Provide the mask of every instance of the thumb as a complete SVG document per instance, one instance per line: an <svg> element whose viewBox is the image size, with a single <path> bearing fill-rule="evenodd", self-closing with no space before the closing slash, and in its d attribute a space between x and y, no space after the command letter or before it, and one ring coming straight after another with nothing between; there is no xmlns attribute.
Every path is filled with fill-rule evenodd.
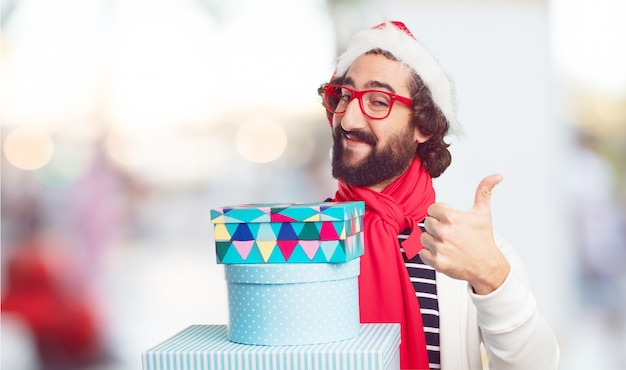
<svg viewBox="0 0 626 370"><path fill-rule="evenodd" d="M485 177L479 184L477 188L475 198L474 205L473 209L484 209L489 210L490 206L490 201L493 188L504 179L501 174L492 174L492 175Z"/></svg>

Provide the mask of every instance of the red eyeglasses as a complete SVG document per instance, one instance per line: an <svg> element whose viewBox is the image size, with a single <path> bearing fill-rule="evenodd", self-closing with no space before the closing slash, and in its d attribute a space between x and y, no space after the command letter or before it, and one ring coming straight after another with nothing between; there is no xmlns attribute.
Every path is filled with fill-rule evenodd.
<svg viewBox="0 0 626 370"><path fill-rule="evenodd" d="M345 113L348 105L354 98L358 99L360 108L364 115L371 119L383 119L388 117L395 101L397 101L410 107L412 106L412 100L386 91L376 90L366 90L358 91L342 85L336 84L328 84L323 86L325 107L331 112L335 114L340 114Z"/></svg>

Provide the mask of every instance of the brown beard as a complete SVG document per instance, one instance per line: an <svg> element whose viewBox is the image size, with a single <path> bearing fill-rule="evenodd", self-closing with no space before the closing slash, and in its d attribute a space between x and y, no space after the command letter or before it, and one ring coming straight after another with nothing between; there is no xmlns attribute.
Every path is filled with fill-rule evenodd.
<svg viewBox="0 0 626 370"><path fill-rule="evenodd" d="M412 128L410 127L391 138L385 147L379 147L377 138L369 132L359 131L346 131L339 125L333 131L333 146L332 173L333 177L353 186L370 187L384 182L399 176L408 168L416 154L417 144L413 139ZM372 152L356 164L347 164L345 158L345 150L342 144L342 137L347 134L372 146Z"/></svg>

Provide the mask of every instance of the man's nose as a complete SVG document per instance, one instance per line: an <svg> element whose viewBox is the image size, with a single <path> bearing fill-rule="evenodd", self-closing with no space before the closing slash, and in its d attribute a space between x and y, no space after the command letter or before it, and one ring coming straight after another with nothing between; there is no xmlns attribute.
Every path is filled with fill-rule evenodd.
<svg viewBox="0 0 626 370"><path fill-rule="evenodd" d="M340 122L342 127L347 131L359 130L363 128L366 124L366 118L361 109L357 98L354 98L349 102L343 115Z"/></svg>

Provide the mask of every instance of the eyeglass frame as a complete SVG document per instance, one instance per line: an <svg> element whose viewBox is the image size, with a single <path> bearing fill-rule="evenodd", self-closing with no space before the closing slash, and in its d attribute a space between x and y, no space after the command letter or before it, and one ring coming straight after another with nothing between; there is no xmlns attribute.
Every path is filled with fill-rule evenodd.
<svg viewBox="0 0 626 370"><path fill-rule="evenodd" d="M394 103L397 101L409 107L413 107L413 103L412 99L395 94L388 91L372 89L364 90L356 90L341 84L323 84L320 88L323 92L323 99L325 108L330 112L334 114L344 114L346 110L339 111L329 106L328 98L332 89L348 90L351 94L350 100L345 104L347 109L348 104L356 98L358 101L361 112L367 117L374 120L381 120L387 118L391 113ZM362 98L365 94L372 92L386 94L390 99L389 108L386 115L382 117L373 117L365 111ZM341 97L338 98L337 107L341 98Z"/></svg>

